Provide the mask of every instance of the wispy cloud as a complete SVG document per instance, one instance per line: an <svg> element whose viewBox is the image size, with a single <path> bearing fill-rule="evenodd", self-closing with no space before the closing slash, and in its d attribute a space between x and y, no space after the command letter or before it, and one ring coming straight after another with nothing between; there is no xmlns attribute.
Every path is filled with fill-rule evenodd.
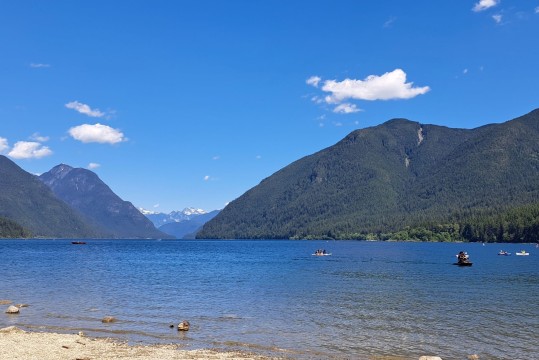
<svg viewBox="0 0 539 360"><path fill-rule="evenodd" d="M73 138L84 143L90 143L94 142L99 143L106 143L113 144L125 141L127 141L123 134L119 129L115 129L106 125L98 123L92 125L90 124L85 124L71 128L68 132Z"/></svg>
<svg viewBox="0 0 539 360"><path fill-rule="evenodd" d="M48 68L52 66L50 64L38 63L31 63L30 66L32 68Z"/></svg>
<svg viewBox="0 0 539 360"><path fill-rule="evenodd" d="M469 70L466 68L462 71L462 74L467 74Z"/></svg>
<svg viewBox="0 0 539 360"><path fill-rule="evenodd" d="M207 176L204 176L203 180L205 181L209 181L210 180L210 176L209 175L205 175Z"/></svg>
<svg viewBox="0 0 539 360"><path fill-rule="evenodd" d="M484 11L485 10L495 6L499 3L499 0L480 0L479 2L475 4L472 10L476 12Z"/></svg>
<svg viewBox="0 0 539 360"><path fill-rule="evenodd" d="M306 83L309 85L316 87L318 87L319 83L321 80L321 78L317 76L311 76L310 78L306 80Z"/></svg>
<svg viewBox="0 0 539 360"><path fill-rule="evenodd" d="M87 168L91 170L98 168L102 165L101 164L92 162L88 164Z"/></svg>
<svg viewBox="0 0 539 360"><path fill-rule="evenodd" d="M12 150L7 154L11 157L17 159L23 159L40 158L51 155L53 152L47 147L38 142L32 142L20 141L16 142Z"/></svg>
<svg viewBox="0 0 539 360"><path fill-rule="evenodd" d="M36 132L30 136L30 140L31 140L39 142L47 142L49 139L49 137L45 136L41 136L40 134Z"/></svg>
<svg viewBox="0 0 539 360"><path fill-rule="evenodd" d="M89 105L81 103L77 101L73 101L66 104L65 105L66 108L75 110L76 111L82 114L92 117L102 117L106 114L98 109L92 109Z"/></svg>
<svg viewBox="0 0 539 360"><path fill-rule="evenodd" d="M388 28L392 27L393 23L397 20L397 18L393 16L388 19L388 20L384 22L383 26L384 28Z"/></svg>
<svg viewBox="0 0 539 360"><path fill-rule="evenodd" d="M333 112L337 113L341 113L345 114L354 113L361 111L355 104L345 103L341 103L343 104L340 104L333 109Z"/></svg>
<svg viewBox="0 0 539 360"><path fill-rule="evenodd" d="M9 147L8 142L9 141L5 138L0 137L0 154L5 152Z"/></svg>
<svg viewBox="0 0 539 360"><path fill-rule="evenodd" d="M212 160L214 160L215 161L220 159L220 156L218 155L214 156L213 155Z"/></svg>
<svg viewBox="0 0 539 360"><path fill-rule="evenodd" d="M500 14L495 14L497 15L493 15L492 17L497 24L500 24L502 21L502 15Z"/></svg>
<svg viewBox="0 0 539 360"><path fill-rule="evenodd" d="M534 10L536 14L539 14L539 6L537 6Z"/></svg>

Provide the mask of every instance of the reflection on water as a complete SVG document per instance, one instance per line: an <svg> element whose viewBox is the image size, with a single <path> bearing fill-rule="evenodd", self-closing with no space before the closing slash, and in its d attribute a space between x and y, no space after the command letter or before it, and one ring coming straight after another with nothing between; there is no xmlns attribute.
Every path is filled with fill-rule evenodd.
<svg viewBox="0 0 539 360"><path fill-rule="evenodd" d="M498 245L319 241L87 241L87 245L72 246L68 240L41 240L21 241L1 240L0 245L0 267L4 280L0 285L0 298L31 305L16 316L0 316L0 327L14 325L32 330L66 332L84 331L90 335L120 337L133 342L156 343L174 342L188 349L206 347L234 350L245 350L296 358L326 358L339 359L393 356L414 359L426 354L436 354L444 358L465 358L470 354L478 354L483 358L533 358L539 350L535 334L539 333L538 285L539 281L539 251L530 245L505 245L506 251L515 252L526 246L529 257L497 257ZM455 254L461 250L468 251L475 265L469 269L452 266ZM179 332L170 326L183 320L190 320L190 332ZM318 248L325 248L332 256L310 256ZM100 321L104 316L114 316L118 322L105 324Z"/></svg>

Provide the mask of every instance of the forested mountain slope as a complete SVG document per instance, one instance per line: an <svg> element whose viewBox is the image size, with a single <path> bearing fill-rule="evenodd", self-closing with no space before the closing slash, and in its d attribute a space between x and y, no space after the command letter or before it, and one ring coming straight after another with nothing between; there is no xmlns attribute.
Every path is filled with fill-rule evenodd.
<svg viewBox="0 0 539 360"><path fill-rule="evenodd" d="M14 229L14 222L31 232L33 237L94 237L99 235L98 231L90 225L75 211L62 201L57 198L48 187L41 182L37 177L23 170L13 162L4 156L0 156L0 216L11 221L4 226Z"/></svg>
<svg viewBox="0 0 539 360"><path fill-rule="evenodd" d="M92 224L101 230L107 237L118 238L170 238L171 236L158 231L150 220L146 217L128 201L124 201L119 197L92 171L80 168L73 168L62 163L39 177L57 196L79 212Z"/></svg>
<svg viewBox="0 0 539 360"><path fill-rule="evenodd" d="M454 129L433 125L426 125L402 119L394 119L378 126L355 131L333 146L299 160L272 175L231 203L212 220L204 225L197 238L363 238L368 234L391 233L410 227L445 223L449 221L461 222L481 214L493 214L539 202L539 109L519 118L500 124L492 124L474 129Z"/></svg>

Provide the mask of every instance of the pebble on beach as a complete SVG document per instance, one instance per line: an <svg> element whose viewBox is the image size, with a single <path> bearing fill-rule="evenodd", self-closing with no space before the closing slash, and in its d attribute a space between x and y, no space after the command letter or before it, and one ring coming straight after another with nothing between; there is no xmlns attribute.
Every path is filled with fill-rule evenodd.
<svg viewBox="0 0 539 360"><path fill-rule="evenodd" d="M11 307L10 305L6 311L7 314L18 314L20 310L19 309L18 307L11 305Z"/></svg>

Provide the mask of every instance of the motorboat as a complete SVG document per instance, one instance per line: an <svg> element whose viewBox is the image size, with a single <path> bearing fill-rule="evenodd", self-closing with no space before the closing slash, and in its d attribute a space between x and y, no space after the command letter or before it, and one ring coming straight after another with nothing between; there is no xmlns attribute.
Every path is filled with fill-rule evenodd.
<svg viewBox="0 0 539 360"><path fill-rule="evenodd" d="M500 250L498 253L498 255L505 256L509 256L512 254L508 252L503 250Z"/></svg>
<svg viewBox="0 0 539 360"><path fill-rule="evenodd" d="M71 244L79 245L86 244L86 242L82 241L72 241Z"/></svg>
<svg viewBox="0 0 539 360"><path fill-rule="evenodd" d="M530 254L524 250L522 250L518 252L517 251L516 255L523 256L527 256Z"/></svg>

